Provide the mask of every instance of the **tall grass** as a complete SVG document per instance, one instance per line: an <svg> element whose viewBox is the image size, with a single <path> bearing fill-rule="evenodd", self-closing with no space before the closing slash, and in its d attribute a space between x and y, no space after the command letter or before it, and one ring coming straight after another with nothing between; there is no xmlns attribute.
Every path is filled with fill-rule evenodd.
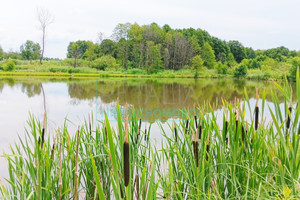
<svg viewBox="0 0 300 200"><path fill-rule="evenodd" d="M273 96L274 110L269 107L272 119L269 124L264 123L265 95L262 95L261 109L256 106L251 108L246 91L244 104L237 100L233 106L224 100L223 121L219 121L210 105L202 106L200 115L169 124L171 134L167 134L166 127L159 124L163 138L160 148L155 146L151 139L151 128L147 127L142 131L142 124L133 111L129 116L121 116L120 108L117 104L117 127L112 127L107 117L98 124L93 124L93 117L80 127L76 133L69 133L66 126L57 130L57 134L45 133L44 145L39 145L39 139L43 133L43 128L38 120L31 116L28 123L29 128L26 132L25 139L11 147L11 154L4 154L7 159L9 175L6 183L0 187L2 199L178 199L300 199L300 162L299 107L292 100L292 93L287 81L285 87L279 87L285 98L283 111L275 94ZM244 117L246 105L251 109L251 121L247 122ZM298 72L296 95L298 105L300 102L300 83Z"/></svg>

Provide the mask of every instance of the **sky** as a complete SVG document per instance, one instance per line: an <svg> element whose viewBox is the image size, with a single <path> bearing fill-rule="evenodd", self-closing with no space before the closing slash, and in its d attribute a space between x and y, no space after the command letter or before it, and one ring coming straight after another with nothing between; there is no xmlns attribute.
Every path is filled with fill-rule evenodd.
<svg viewBox="0 0 300 200"><path fill-rule="evenodd" d="M287 47L292 50L300 50L300 11L300 0L205 0L154 0L150 1L132 0L28 0L9 0L1 2L0 11L0 46L6 51L19 51L21 45L27 40L31 40L37 42L41 42L41 32L37 18L37 8L47 9L51 13L54 18L54 22L47 27L47 34L45 52L46 57L58 58L62 59L66 57L68 43L72 41L83 40L97 41L97 33L100 32L104 33L105 38L109 38L117 24L122 23L137 23L141 25L148 24L155 22L161 26L167 24L174 28L200 28L209 32L211 35L227 41L232 40L238 40L245 46L257 49L265 49L283 46Z"/></svg>

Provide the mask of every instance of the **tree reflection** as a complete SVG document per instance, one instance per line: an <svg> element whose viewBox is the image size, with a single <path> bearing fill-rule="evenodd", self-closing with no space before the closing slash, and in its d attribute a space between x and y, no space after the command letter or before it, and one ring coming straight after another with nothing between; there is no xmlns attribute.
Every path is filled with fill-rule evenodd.
<svg viewBox="0 0 300 200"><path fill-rule="evenodd" d="M91 105L96 105L96 95L97 99L98 110L114 105L118 101L122 107L127 103L137 109L141 109L146 111L161 110L192 109L196 105L203 105L204 101L212 103L224 99L232 102L235 98L244 99L244 87L247 91L249 98L255 98L255 91L258 87L260 94L265 88L266 94L266 99L271 101L271 91L278 91L274 83L265 81L238 80L228 79L196 79L198 80L190 79L106 79L96 80L90 79L86 80L66 79L61 80L53 79L19 79L5 78L0 80L0 92L6 84L10 87L15 87L20 85L21 91L29 97L37 95L41 95L41 84L49 82L63 82L67 84L68 90L68 94L71 99L70 103L79 106L81 100L89 100ZM167 120L169 116L148 116L143 119L152 120ZM283 102L283 96L278 92L278 98ZM215 108L221 108L221 103Z"/></svg>

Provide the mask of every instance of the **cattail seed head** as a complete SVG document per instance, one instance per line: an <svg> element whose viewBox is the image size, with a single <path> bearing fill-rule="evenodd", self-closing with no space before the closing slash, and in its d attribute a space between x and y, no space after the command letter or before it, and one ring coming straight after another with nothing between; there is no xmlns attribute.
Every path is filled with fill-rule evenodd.
<svg viewBox="0 0 300 200"><path fill-rule="evenodd" d="M286 129L289 129L290 127L290 123L291 119L290 121L290 116L292 112L292 108L290 105L288 109L289 110L287 118L286 127Z"/></svg>
<svg viewBox="0 0 300 200"><path fill-rule="evenodd" d="M255 130L259 129L258 128L259 112L259 108L257 105L255 108Z"/></svg>
<svg viewBox="0 0 300 200"><path fill-rule="evenodd" d="M174 123L174 129L175 141L177 142L178 135L177 130L176 124L174 120L173 125Z"/></svg>
<svg viewBox="0 0 300 200"><path fill-rule="evenodd" d="M187 134L189 125L189 120L187 118L185 129L185 134Z"/></svg>
<svg viewBox="0 0 300 200"><path fill-rule="evenodd" d="M193 140L193 148L194 156L196 164L196 167L198 167L199 163L198 148L198 142L195 140Z"/></svg>

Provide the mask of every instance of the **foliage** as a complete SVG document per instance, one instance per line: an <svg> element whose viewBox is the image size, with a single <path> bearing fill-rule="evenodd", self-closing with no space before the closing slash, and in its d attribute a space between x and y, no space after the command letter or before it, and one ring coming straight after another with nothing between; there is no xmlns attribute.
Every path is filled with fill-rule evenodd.
<svg viewBox="0 0 300 200"><path fill-rule="evenodd" d="M24 43L26 44L21 45L20 50L22 58L28 60L35 60L40 58L40 45L38 43L34 43L33 41L28 40Z"/></svg>
<svg viewBox="0 0 300 200"><path fill-rule="evenodd" d="M247 74L247 66L244 64L240 64L239 66L234 69L234 73L233 73L235 78L241 78L246 76Z"/></svg>
<svg viewBox="0 0 300 200"><path fill-rule="evenodd" d="M216 66L216 67L218 74L227 74L228 68L228 66L223 64L220 62L218 62Z"/></svg>
<svg viewBox="0 0 300 200"><path fill-rule="evenodd" d="M14 60L10 59L9 59L7 63L6 63L4 67L4 71L14 71L16 67L15 64Z"/></svg>
<svg viewBox="0 0 300 200"><path fill-rule="evenodd" d="M115 58L109 55L104 55L106 56L103 56L97 59L92 63L92 67L97 69L100 70L107 70L109 69L118 71L117 70L119 69L119 65L116 62Z"/></svg>
<svg viewBox="0 0 300 200"><path fill-rule="evenodd" d="M242 44L240 42L236 41L230 41L229 40L228 45L236 61L239 63L244 59L247 58L246 51L246 50Z"/></svg>
<svg viewBox="0 0 300 200"><path fill-rule="evenodd" d="M214 68L215 62L216 64L214 51L208 42L205 42L202 48L202 52L201 55L204 62L204 66L208 68L209 69L210 69Z"/></svg>
<svg viewBox="0 0 300 200"><path fill-rule="evenodd" d="M299 70L300 66L300 58L294 58L292 61L292 68L291 66L289 73L290 71L289 79L293 81L296 81L296 73L298 68Z"/></svg>
<svg viewBox="0 0 300 200"><path fill-rule="evenodd" d="M202 56L197 55L195 56L191 59L191 63L192 69L197 71L202 69L204 63L201 57Z"/></svg>
<svg viewBox="0 0 300 200"><path fill-rule="evenodd" d="M0 47L0 62L3 58L4 54L4 52L1 46Z"/></svg>
<svg viewBox="0 0 300 200"><path fill-rule="evenodd" d="M79 41L74 42L70 42L67 49L67 58L82 58L82 57L84 54L93 43L89 41L77 40Z"/></svg>

